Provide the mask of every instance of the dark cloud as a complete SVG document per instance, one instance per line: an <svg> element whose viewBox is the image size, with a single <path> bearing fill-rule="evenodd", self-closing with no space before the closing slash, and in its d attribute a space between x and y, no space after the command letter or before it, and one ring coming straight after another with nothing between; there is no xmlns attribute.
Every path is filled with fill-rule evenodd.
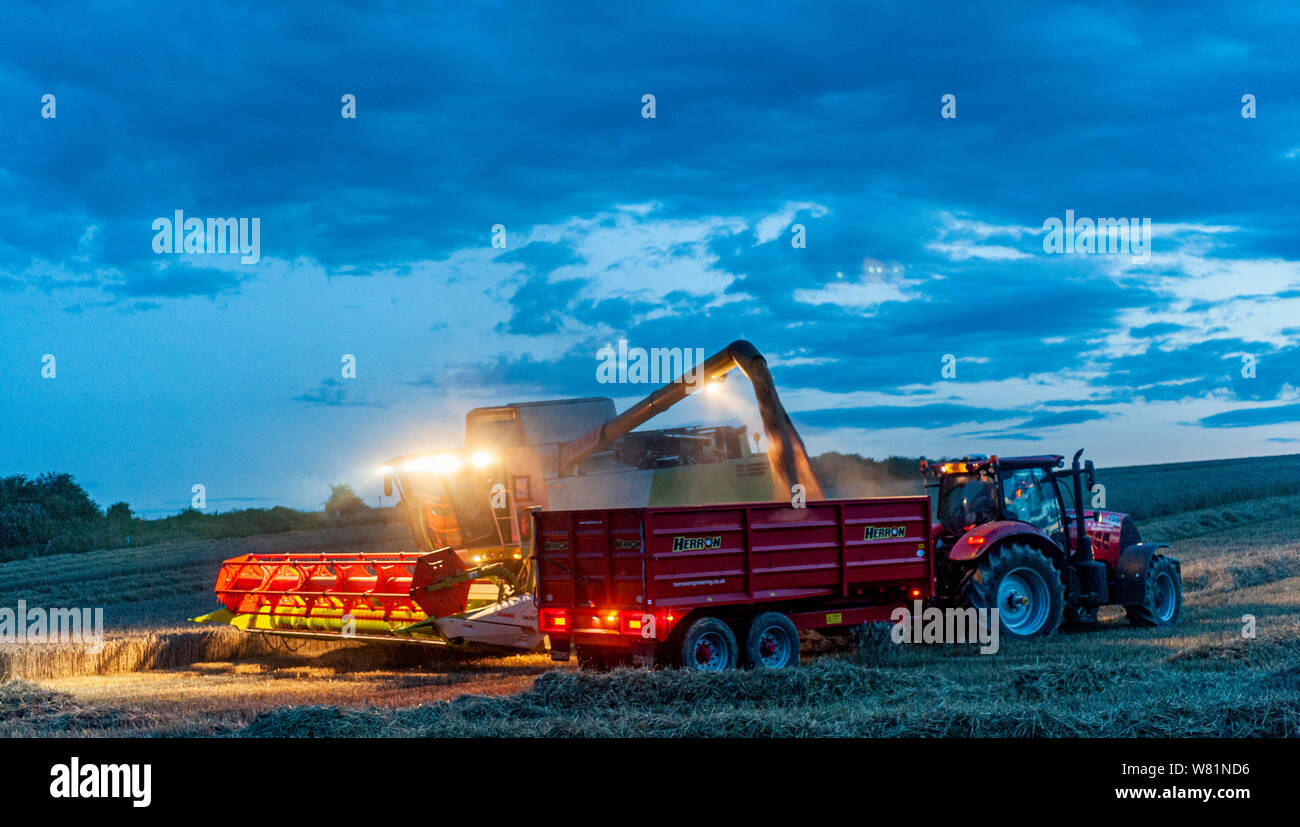
<svg viewBox="0 0 1300 827"><path fill-rule="evenodd" d="M994 422L1023 416L1022 412L949 404L931 404L915 406L878 406L796 411L790 414L798 424L811 428L834 428L847 427L871 429L910 427L939 428L975 422Z"/></svg>
<svg viewBox="0 0 1300 827"><path fill-rule="evenodd" d="M1202 427L1213 428L1233 428L1294 423L1300 423L1300 404L1290 404L1270 407L1250 408L1229 411L1202 418L1198 421Z"/></svg>
<svg viewBox="0 0 1300 827"><path fill-rule="evenodd" d="M335 378L325 378L318 387L292 398L292 401L332 407L363 407L384 408L386 405L353 398L348 388L345 387L343 381Z"/></svg>
<svg viewBox="0 0 1300 827"><path fill-rule="evenodd" d="M1098 411L1088 410L1073 410L1073 411L1037 413L1016 427L1026 430L1052 428L1098 420L1106 418L1106 414Z"/></svg>
<svg viewBox="0 0 1300 827"><path fill-rule="evenodd" d="M1129 331L1131 335L1137 338L1155 338L1164 336L1187 329L1184 325L1169 323L1154 323L1133 328Z"/></svg>

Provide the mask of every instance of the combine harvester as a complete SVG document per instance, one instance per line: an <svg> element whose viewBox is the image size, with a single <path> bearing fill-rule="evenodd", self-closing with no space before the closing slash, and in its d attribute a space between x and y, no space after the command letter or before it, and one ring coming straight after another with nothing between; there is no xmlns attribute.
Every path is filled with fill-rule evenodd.
<svg viewBox="0 0 1300 827"><path fill-rule="evenodd" d="M792 486L799 482L810 500L823 496L802 442L781 403L763 356L747 341L737 341L618 415L609 398L581 398L478 408L467 413L464 450L434 455L410 455L391 460L385 468L385 494L398 493L417 551L389 553L248 554L223 561L214 590L223 607L194 621L223 622L247 631L288 637L489 644L533 650L543 643L532 593L535 581L531 537L534 511L790 500ZM753 386L767 441L766 457L751 454L745 427L719 426L633 431L696 391L718 385L732 369L739 369Z"/></svg>

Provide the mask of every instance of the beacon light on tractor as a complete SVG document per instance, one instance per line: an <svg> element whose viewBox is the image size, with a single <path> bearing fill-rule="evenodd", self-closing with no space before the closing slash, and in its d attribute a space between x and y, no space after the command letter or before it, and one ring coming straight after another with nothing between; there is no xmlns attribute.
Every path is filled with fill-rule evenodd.
<svg viewBox="0 0 1300 827"><path fill-rule="evenodd" d="M289 555L247 554L223 562L214 590L223 608L195 620L227 623L248 631L296 637L339 637L443 643L484 643L532 649L542 643L543 632L533 600L532 512L541 509L633 507L665 504L787 500L794 480L802 482L809 497L821 496L804 448L779 399L762 355L748 342L738 341L618 415L608 398L571 399L478 408L467 413L464 450L399 457L384 464L385 494L397 493L416 546L412 551L392 554L334 553ZM735 368L752 383L767 442L766 456L751 454L745 427L688 427L641 431L633 430L682 400L700 385L712 390ZM598 619L605 632L639 633L634 618ZM555 620L589 625L588 617Z"/></svg>

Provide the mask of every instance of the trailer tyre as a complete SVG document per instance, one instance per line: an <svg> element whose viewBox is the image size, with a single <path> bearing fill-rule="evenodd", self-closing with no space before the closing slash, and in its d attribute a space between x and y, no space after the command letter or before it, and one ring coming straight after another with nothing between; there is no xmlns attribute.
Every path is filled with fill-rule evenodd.
<svg viewBox="0 0 1300 827"><path fill-rule="evenodd" d="M716 618L702 617L695 621L683 635L680 653L680 661L683 668L701 671L720 671L737 667L739 659L739 649L735 635L726 623Z"/></svg>
<svg viewBox="0 0 1300 827"><path fill-rule="evenodd" d="M999 609L1000 633L1016 638L1052 635L1060 625L1064 610L1064 587L1060 572L1043 552L1025 544L1010 543L990 549L976 566L967 571L961 580L960 592L963 604L978 609Z"/></svg>
<svg viewBox="0 0 1300 827"><path fill-rule="evenodd" d="M1129 622L1133 626L1150 628L1176 625L1181 615L1182 596L1180 570L1170 558L1163 555L1153 555L1148 565L1145 581L1144 601L1140 604L1126 605L1126 611Z"/></svg>
<svg viewBox="0 0 1300 827"><path fill-rule="evenodd" d="M755 668L779 669L798 665L800 660L800 638L794 623L786 616L778 612L765 612L754 618L748 630L745 648L745 663Z"/></svg>

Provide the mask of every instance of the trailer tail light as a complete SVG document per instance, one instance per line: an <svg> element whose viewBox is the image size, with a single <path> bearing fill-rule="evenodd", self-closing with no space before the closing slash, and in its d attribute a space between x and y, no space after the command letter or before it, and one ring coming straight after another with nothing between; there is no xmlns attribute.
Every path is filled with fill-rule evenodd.
<svg viewBox="0 0 1300 827"><path fill-rule="evenodd" d="M567 609L543 609L540 616L541 622L541 631L546 632L560 632L569 631L570 627L568 620Z"/></svg>
<svg viewBox="0 0 1300 827"><path fill-rule="evenodd" d="M619 630L621 634L639 637L645 635L647 628L653 628L653 619L647 623L645 614L639 611L625 611L621 613Z"/></svg>

